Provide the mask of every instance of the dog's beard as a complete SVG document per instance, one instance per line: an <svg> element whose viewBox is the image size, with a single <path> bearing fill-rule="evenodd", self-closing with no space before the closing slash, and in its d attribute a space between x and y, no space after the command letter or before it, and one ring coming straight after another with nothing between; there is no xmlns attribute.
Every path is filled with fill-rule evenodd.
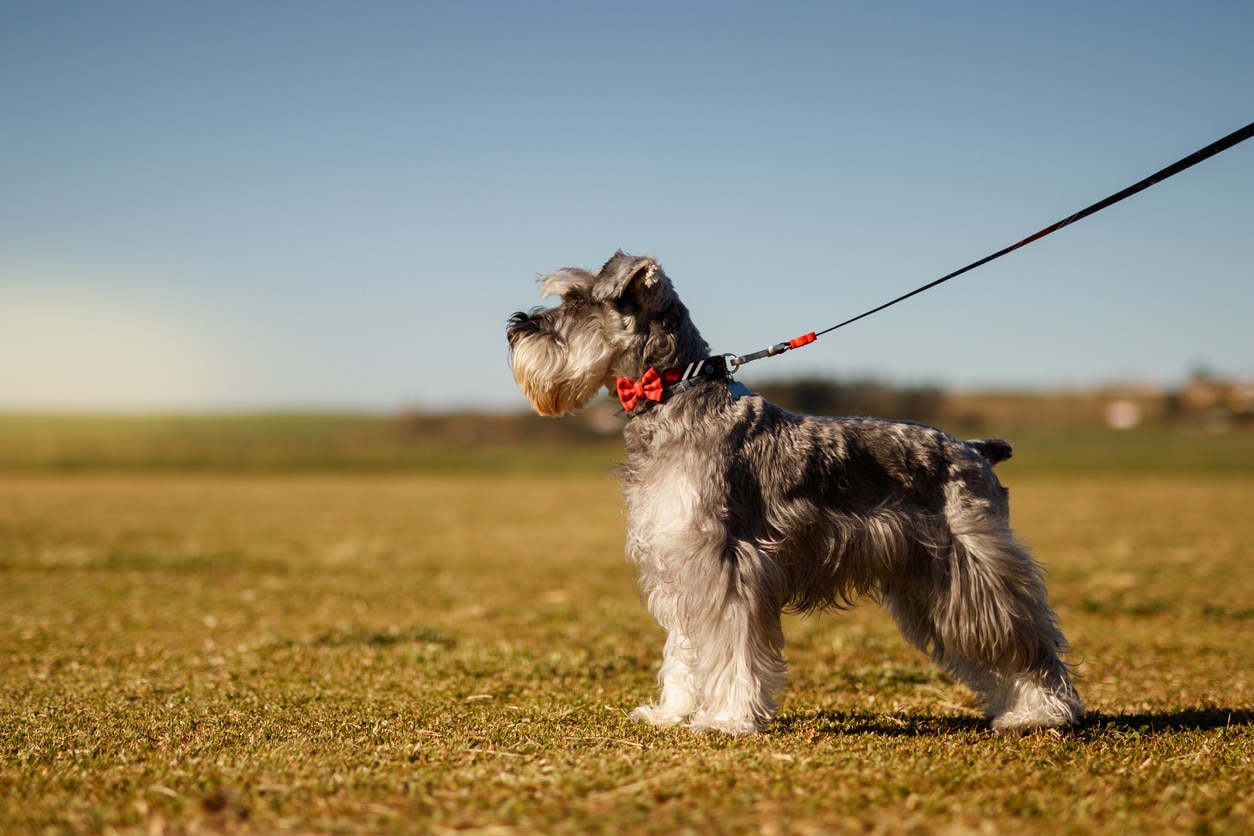
<svg viewBox="0 0 1254 836"><path fill-rule="evenodd" d="M546 416L558 416L579 410L592 400L609 380L611 354L607 346L585 343L562 347L550 336L534 335L516 341L512 348L511 363L517 385L537 413Z"/></svg>

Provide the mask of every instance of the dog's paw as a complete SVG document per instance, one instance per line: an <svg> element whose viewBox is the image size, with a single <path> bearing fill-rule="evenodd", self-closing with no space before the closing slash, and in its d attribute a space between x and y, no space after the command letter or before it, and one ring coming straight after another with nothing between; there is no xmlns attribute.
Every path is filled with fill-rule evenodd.
<svg viewBox="0 0 1254 836"><path fill-rule="evenodd" d="M636 708L628 715L631 720L661 727L669 727L684 724L687 719L687 715L666 710L664 706L644 705Z"/></svg>
<svg viewBox="0 0 1254 836"><path fill-rule="evenodd" d="M1069 726L1078 722L1085 712L1084 706L1068 680L1061 679L1048 688L1033 680L1024 678L1018 681L1008 696L997 705L992 717L991 728L997 735L1016 736L1040 730Z"/></svg>
<svg viewBox="0 0 1254 836"><path fill-rule="evenodd" d="M758 733L761 729L756 721L752 718L736 718L716 715L706 712L697 712L686 725L694 732L719 732L737 736L746 736Z"/></svg>

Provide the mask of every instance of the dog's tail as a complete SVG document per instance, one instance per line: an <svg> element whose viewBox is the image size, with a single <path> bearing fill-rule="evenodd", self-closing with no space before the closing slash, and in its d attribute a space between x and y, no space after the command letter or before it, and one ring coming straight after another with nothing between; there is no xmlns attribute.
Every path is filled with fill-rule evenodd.
<svg viewBox="0 0 1254 836"><path fill-rule="evenodd" d="M1001 439L968 440L967 444L988 461L991 465L995 465L1012 457L1012 447L1009 442Z"/></svg>

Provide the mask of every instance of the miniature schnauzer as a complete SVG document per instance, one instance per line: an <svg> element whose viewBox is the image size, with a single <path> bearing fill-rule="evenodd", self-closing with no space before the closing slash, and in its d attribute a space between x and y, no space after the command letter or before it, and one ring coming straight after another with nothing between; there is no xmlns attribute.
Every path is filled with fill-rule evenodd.
<svg viewBox="0 0 1254 836"><path fill-rule="evenodd" d="M1010 445L1000 440L960 441L937 429L903 421L797 416L752 395L730 377L730 363L711 352L657 261L618 253L596 272L568 268L540 278L541 297L560 296L559 306L512 315L507 332L516 384L539 414L555 416L581 409L606 386L624 405L627 460L619 469L629 516L627 556L638 565L640 587L651 614L667 632L660 672L660 698L630 715L651 724L743 735L762 731L776 714L787 674L780 613L844 608L867 596L885 603L905 636L950 674L973 689L997 732L1022 732L1074 723L1084 710L1061 656L1068 648L1047 599L1041 568L1011 534L1007 493L991 467L1010 456Z"/></svg>

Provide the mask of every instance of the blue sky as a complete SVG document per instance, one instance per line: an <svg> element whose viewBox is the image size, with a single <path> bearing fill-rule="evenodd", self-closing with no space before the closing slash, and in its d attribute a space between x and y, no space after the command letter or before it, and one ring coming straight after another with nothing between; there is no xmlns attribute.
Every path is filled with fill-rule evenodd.
<svg viewBox="0 0 1254 836"><path fill-rule="evenodd" d="M1027 236L1254 120L1254 3L548 3L544 2L3 3L0 20L0 410L523 409L508 370L504 326L509 313L539 304L533 279L564 265L596 267L617 249L658 255L715 351L744 353L845 319ZM1254 375L1254 141L998 261L790 354L745 367L741 379L874 375L895 383L979 387L1091 386L1117 381L1177 383L1198 367L1233 375Z"/></svg>

